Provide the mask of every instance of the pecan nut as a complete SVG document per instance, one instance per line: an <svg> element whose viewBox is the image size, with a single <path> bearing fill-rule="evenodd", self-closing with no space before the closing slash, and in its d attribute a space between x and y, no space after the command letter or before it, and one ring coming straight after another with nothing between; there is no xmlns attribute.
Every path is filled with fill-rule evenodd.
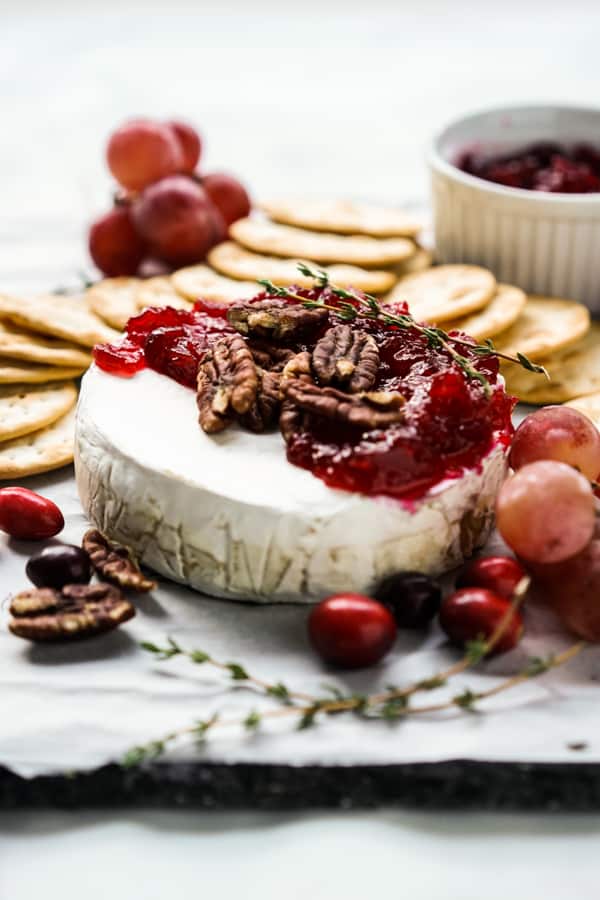
<svg viewBox="0 0 600 900"><path fill-rule="evenodd" d="M89 529L83 537L82 546L89 556L94 569L107 581L117 585L122 588L133 590L137 592L147 592L156 588L156 582L145 577L128 549L120 544L109 541L101 532L95 529Z"/></svg>
<svg viewBox="0 0 600 900"><path fill-rule="evenodd" d="M331 327L317 343L312 354L312 367L320 383L325 386L332 385L346 389L353 393L369 390L376 381L379 364L379 352L374 338L366 332L353 329L347 324Z"/></svg>
<svg viewBox="0 0 600 900"><path fill-rule="evenodd" d="M272 343L255 339L248 342L252 355L257 366L265 370L274 371L281 371L289 360L294 356L294 351L285 347L280 347Z"/></svg>
<svg viewBox="0 0 600 900"><path fill-rule="evenodd" d="M98 583L89 585L76 584L65 586L61 591L45 588L24 591L13 598L9 609L13 617L9 622L9 630L17 636L36 642L53 642L79 640L112 630L135 615L135 608L122 594L118 588L110 584Z"/></svg>
<svg viewBox="0 0 600 900"><path fill-rule="evenodd" d="M331 387L320 387L303 380L289 381L286 387L287 399L300 409L310 414L341 422L367 430L387 427L403 420L404 397L400 393L392 391L383 391L350 395Z"/></svg>
<svg viewBox="0 0 600 900"><path fill-rule="evenodd" d="M240 422L243 426L254 432L261 433L273 426L277 420L281 404L280 395L280 384L281 374L276 371L269 371L259 370L259 387L255 403L245 415L241 417Z"/></svg>
<svg viewBox="0 0 600 900"><path fill-rule="evenodd" d="M197 401L200 425L206 433L216 433L223 430L230 424L235 413L242 415L248 412L255 402L258 390L259 378L256 364L246 343L240 335L232 335L217 342L198 368L197 393Z"/></svg>
<svg viewBox="0 0 600 900"><path fill-rule="evenodd" d="M267 339L289 342L311 334L326 320L328 313L326 309L316 308L307 308L301 305L294 305L281 300L266 299L253 304L235 305L229 308L227 315L228 320L233 327L242 334Z"/></svg>

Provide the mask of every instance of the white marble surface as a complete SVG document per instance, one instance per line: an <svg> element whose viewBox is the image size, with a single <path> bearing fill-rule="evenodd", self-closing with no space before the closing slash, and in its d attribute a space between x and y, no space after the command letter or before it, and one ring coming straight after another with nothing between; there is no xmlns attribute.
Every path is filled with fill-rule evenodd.
<svg viewBox="0 0 600 900"><path fill-rule="evenodd" d="M260 2L155 2L0 0L0 289L48 288L70 280L86 262L82 235L84 223L103 205L110 185L102 169L101 142L112 125L129 114L178 114L198 123L207 136L207 166L232 169L245 177L256 193L290 188L422 201L427 183L421 155L429 134L443 121L465 111L495 103L537 100L597 103L600 63L597 47L600 6L584 0L509 0L495 4L473 0L270 3ZM367 814L280 816L247 814L220 816L173 813L0 815L0 897L29 900L42 890L47 898L143 898L207 892L216 897L332 897L402 894L417 900L523 897L533 898L596 897L598 817L478 816L384 812Z"/></svg>

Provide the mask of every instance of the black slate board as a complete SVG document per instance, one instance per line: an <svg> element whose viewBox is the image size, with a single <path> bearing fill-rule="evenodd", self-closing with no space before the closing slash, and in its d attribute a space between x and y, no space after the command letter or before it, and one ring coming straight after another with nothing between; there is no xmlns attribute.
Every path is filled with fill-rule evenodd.
<svg viewBox="0 0 600 900"><path fill-rule="evenodd" d="M443 762L416 764L339 767L195 763L156 763L133 769L125 769L115 764L80 773L23 778L0 766L0 809L31 808L58 808L62 809L146 807L209 810L253 809L275 811L317 809L364 809L385 806L402 806L425 809L600 811L600 766L592 763L511 763L453 760Z"/></svg>

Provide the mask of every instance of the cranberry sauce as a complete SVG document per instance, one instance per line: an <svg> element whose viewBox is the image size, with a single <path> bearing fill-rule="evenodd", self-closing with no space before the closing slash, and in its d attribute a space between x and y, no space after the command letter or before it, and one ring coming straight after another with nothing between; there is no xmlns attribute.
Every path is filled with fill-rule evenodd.
<svg viewBox="0 0 600 900"><path fill-rule="evenodd" d="M405 399L403 421L385 429L363 430L313 415L305 417L306 423L287 445L288 461L309 470L332 487L372 495L383 495L414 500L443 479L460 477L466 467L475 467L497 442L508 444L512 432L511 413L515 402L506 394L498 376L498 360L494 357L481 357L469 350L470 337L453 331L456 349L488 379L489 391L477 379L468 378L446 349L430 347L427 338L415 329L387 325L378 320L360 317L351 324L374 335L381 357L375 390L400 392ZM200 301L193 310L149 309L129 321L122 344L98 346L93 353L98 366L106 371L128 377L147 366L187 386L195 388L198 365L211 345L224 334L234 331L225 318L227 307ZM322 296L329 306L339 307L339 300L329 292L297 290L296 295L315 300ZM310 342L294 348L310 350L331 324L340 324L340 317L332 310L325 325ZM398 304L385 310L399 314L407 313L406 304ZM268 298L263 293L252 302Z"/></svg>
<svg viewBox="0 0 600 900"><path fill-rule="evenodd" d="M552 142L538 142L507 154L491 156L482 151L466 150L459 155L456 164L462 171L486 180L509 187L557 193L591 193L600 192L600 149L584 143L576 144L570 147Z"/></svg>
<svg viewBox="0 0 600 900"><path fill-rule="evenodd" d="M234 332L226 319L226 307L208 306L203 301L190 311L170 308L151 308L130 319L126 327L126 336L122 343L114 345L99 345L94 348L94 358L99 367L112 374L129 377L147 366L190 388L196 387L198 366L209 347L225 333Z"/></svg>

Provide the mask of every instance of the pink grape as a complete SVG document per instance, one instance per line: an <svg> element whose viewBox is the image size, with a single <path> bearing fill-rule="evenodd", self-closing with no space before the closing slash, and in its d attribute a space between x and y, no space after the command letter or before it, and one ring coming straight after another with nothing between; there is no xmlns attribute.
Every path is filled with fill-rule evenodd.
<svg viewBox="0 0 600 900"><path fill-rule="evenodd" d="M174 131L180 147L182 159L181 171L188 173L194 172L201 155L202 146L200 137L196 130L186 123L178 121L171 121L166 124Z"/></svg>
<svg viewBox="0 0 600 900"><path fill-rule="evenodd" d="M234 178L224 173L214 173L203 176L201 180L202 185L214 204L220 212L227 226L235 221L248 215L251 207L249 196L241 183Z"/></svg>
<svg viewBox="0 0 600 900"><path fill-rule="evenodd" d="M510 457L511 466L516 470L536 460L551 459L566 463L576 468L590 480L595 480L600 472L600 433L589 419L576 410L563 406L548 406L533 413L521 422L514 435Z"/></svg>
<svg viewBox="0 0 600 900"><path fill-rule="evenodd" d="M139 232L149 244L153 255L173 265L183 265L200 261L219 238L219 226L212 204L201 186L185 175L172 175L148 186L134 202L132 208L133 219Z"/></svg>
<svg viewBox="0 0 600 900"><path fill-rule="evenodd" d="M181 170L183 161L183 156L180 143L173 129L169 125L142 119L126 122L111 135L107 147L107 163L112 174L121 185L130 190L139 190L160 179Z"/></svg>
<svg viewBox="0 0 600 900"><path fill-rule="evenodd" d="M506 542L516 554L526 560L541 563L552 563L562 561L580 552L590 540L593 534L595 518L595 501L591 486L586 478L570 466L562 462L541 460L529 464L520 469L501 486L496 503L496 517L498 530Z"/></svg>
<svg viewBox="0 0 600 900"><path fill-rule="evenodd" d="M528 567L533 578L533 595L536 600L550 606L558 616L565 627L579 637L594 642L600 642L600 519L597 519L593 538L580 553L562 562L548 565L533 564Z"/></svg>
<svg viewBox="0 0 600 900"><path fill-rule="evenodd" d="M92 225L89 232L89 252L96 266L106 275L111 277L135 274L146 250L143 239L138 235L132 220L129 207L123 205L116 207L95 221Z"/></svg>

